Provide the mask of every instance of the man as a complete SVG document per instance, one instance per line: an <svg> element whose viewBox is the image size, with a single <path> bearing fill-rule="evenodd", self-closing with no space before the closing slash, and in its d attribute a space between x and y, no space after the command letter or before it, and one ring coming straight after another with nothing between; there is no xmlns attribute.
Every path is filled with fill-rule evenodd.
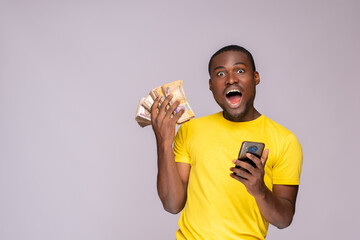
<svg viewBox="0 0 360 240"><path fill-rule="evenodd" d="M177 239L265 239L269 222L280 229L290 225L294 214L302 162L302 152L300 144L293 133L258 112L254 106L256 87L261 81L251 53L239 46L231 45L221 49L212 56L209 63L209 87L216 101L223 111L215 114L192 120L182 125L175 137L175 125L183 111L171 116L178 105L178 101L167 109L165 108L172 96L167 97L159 109L153 107L151 111L153 129L156 137L158 158L158 176L157 183L158 193L165 210L174 214L182 211L179 221L179 229L176 233ZM253 161L256 166L236 159L243 141L262 142L266 147L260 159L248 152L247 157ZM156 99L153 106L158 106L160 99Z"/></svg>

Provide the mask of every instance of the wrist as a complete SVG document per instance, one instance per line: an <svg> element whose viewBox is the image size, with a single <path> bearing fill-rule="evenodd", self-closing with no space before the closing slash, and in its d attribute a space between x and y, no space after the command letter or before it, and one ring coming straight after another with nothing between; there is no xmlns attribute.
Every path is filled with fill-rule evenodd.
<svg viewBox="0 0 360 240"><path fill-rule="evenodd" d="M156 137L157 144L160 145L165 146L172 145L173 141L173 138L163 137Z"/></svg>
<svg viewBox="0 0 360 240"><path fill-rule="evenodd" d="M265 200L270 192L271 195L271 191L267 188L268 187L264 184L262 188L258 191L256 195L254 195L254 198L258 200Z"/></svg>
<svg viewBox="0 0 360 240"><path fill-rule="evenodd" d="M172 141L160 140L157 139L157 147L158 151L164 151L171 150L172 152L172 147L173 143Z"/></svg>

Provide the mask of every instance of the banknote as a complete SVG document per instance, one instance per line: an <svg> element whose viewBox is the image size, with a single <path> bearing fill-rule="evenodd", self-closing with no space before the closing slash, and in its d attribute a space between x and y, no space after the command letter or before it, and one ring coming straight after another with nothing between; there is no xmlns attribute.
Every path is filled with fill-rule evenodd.
<svg viewBox="0 0 360 240"><path fill-rule="evenodd" d="M149 94L152 98L153 100L157 100L155 99L159 96L161 97L160 101L160 105L165 99L165 97L162 87L161 86L154 89L151 90Z"/></svg>
<svg viewBox="0 0 360 240"><path fill-rule="evenodd" d="M165 84L159 87L152 89L149 94L145 97L141 99L138 105L135 119L142 128L151 124L151 115L150 111L155 99L159 96L161 97L159 104L160 107L162 103L169 94L173 94L173 97L169 103L166 107L166 109L169 109L170 105L174 104L177 100L180 102L179 106L175 109L174 114L178 113L181 109L185 110L183 114L177 122L177 124L181 124L195 117L195 115L187 101L185 93L183 87L183 80L178 80L173 82Z"/></svg>
<svg viewBox="0 0 360 240"><path fill-rule="evenodd" d="M162 85L162 88L165 96L168 96L170 93L173 94L173 98L169 101L170 105L174 104L176 101L180 101L180 105L176 108L174 112L176 113L180 111L182 108L185 111L178 121L179 125L180 124L189 120L195 116L194 113L191 108L187 101L185 93L183 87L183 82L182 80L178 80L173 82Z"/></svg>
<svg viewBox="0 0 360 240"><path fill-rule="evenodd" d="M141 104L149 111L151 110L151 106L153 105L154 101L150 94L148 95L144 98L144 99Z"/></svg>
<svg viewBox="0 0 360 240"><path fill-rule="evenodd" d="M139 102L137 108L135 119L141 127L145 127L146 126L151 125L151 115L149 111L143 106L143 101L144 103L145 98L142 98Z"/></svg>
<svg viewBox="0 0 360 240"><path fill-rule="evenodd" d="M160 107L163 101L164 101L166 96L165 95L163 91L162 86L156 88L151 90L149 94L153 100L154 102L159 95L160 97L159 105ZM166 107L166 111L169 107L169 106L168 104Z"/></svg>

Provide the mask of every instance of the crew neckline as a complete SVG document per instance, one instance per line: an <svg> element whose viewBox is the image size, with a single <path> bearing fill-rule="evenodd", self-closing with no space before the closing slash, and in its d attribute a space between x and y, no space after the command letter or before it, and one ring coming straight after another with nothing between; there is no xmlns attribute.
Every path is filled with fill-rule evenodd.
<svg viewBox="0 0 360 240"><path fill-rule="evenodd" d="M223 111L221 111L217 113L218 117L224 122L231 125L245 125L254 124L262 120L265 116L262 114L257 118L253 120L241 122L237 122L231 121L225 118L223 114Z"/></svg>

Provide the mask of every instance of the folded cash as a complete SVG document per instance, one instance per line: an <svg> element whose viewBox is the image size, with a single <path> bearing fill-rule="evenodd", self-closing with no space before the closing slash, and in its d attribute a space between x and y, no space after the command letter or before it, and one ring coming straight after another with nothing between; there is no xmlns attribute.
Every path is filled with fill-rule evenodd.
<svg viewBox="0 0 360 240"><path fill-rule="evenodd" d="M161 86L154 89L151 90L149 94L152 98L153 100L157 100L156 99L159 95L161 98L159 103L161 104L165 99L165 97L162 87Z"/></svg>
<svg viewBox="0 0 360 240"><path fill-rule="evenodd" d="M146 126L151 125L151 115L150 113L143 105L145 98L142 98L139 103L137 107L137 109L135 119L141 127L145 127Z"/></svg>
<svg viewBox="0 0 360 240"><path fill-rule="evenodd" d="M173 94L173 97L169 103L167 109L174 103L179 100L180 102L179 106L175 109L174 113L178 112L182 109L186 110L185 111L176 124L181 124L195 117L194 113L186 99L185 93L183 87L183 80L178 80L173 82L165 84L159 87L155 88L150 91L149 95L141 99L138 105L135 119L141 127L144 127L151 124L151 115L150 111L155 99L159 96L161 97L159 107L161 104L170 93Z"/></svg>
<svg viewBox="0 0 360 240"><path fill-rule="evenodd" d="M183 114L178 121L178 125L179 124L183 123L189 120L195 116L186 99L185 93L183 87L183 82L182 80L178 80L176 81L162 85L163 93L164 91L165 96L167 96L171 93L173 94L173 98L169 102L172 106L175 102L179 100L180 102L179 106L176 108L174 112L176 113L183 109L185 110Z"/></svg>
<svg viewBox="0 0 360 240"><path fill-rule="evenodd" d="M149 111L151 110L151 106L153 105L154 101L152 97L151 98L150 94L144 98L142 99L144 99L141 104Z"/></svg>

